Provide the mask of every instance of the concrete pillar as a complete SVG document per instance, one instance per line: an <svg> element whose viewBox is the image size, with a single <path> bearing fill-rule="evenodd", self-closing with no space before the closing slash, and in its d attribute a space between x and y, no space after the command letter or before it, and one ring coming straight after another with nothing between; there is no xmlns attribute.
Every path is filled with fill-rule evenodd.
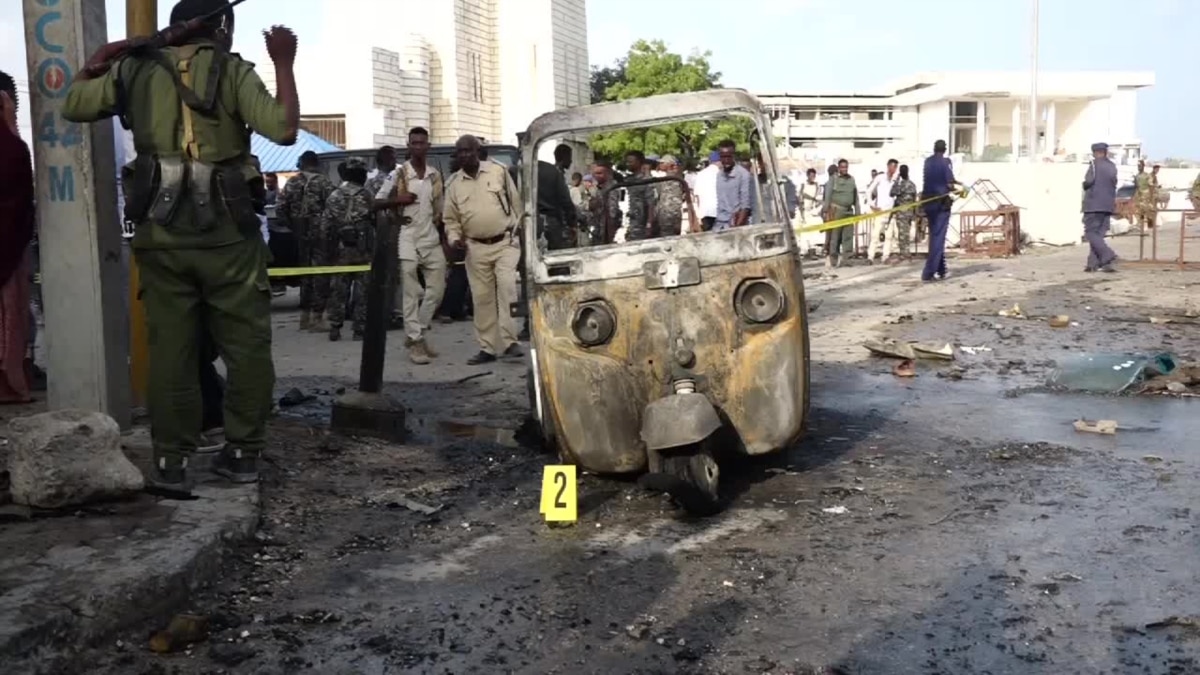
<svg viewBox="0 0 1200 675"><path fill-rule="evenodd" d="M45 318L49 408L54 409L74 408L104 412L126 428L130 425L128 343L128 322L123 307L122 240L116 210L113 127L109 123L81 126L64 121L60 111L76 67L107 40L105 3L62 0L23 0L36 171L39 234Z"/></svg>
<svg viewBox="0 0 1200 675"><path fill-rule="evenodd" d="M978 158L982 157L984 149L987 145L986 122L986 103L978 100L977 105L975 140L976 147L973 150L973 154Z"/></svg>
<svg viewBox="0 0 1200 675"><path fill-rule="evenodd" d="M1013 161L1017 161L1020 156L1020 152L1022 132L1020 104L1014 101L1012 113L1012 120L1011 149Z"/></svg>
<svg viewBox="0 0 1200 675"><path fill-rule="evenodd" d="M1057 147L1056 118L1056 105L1054 101L1050 101L1046 105L1045 130L1045 153L1051 156L1055 154Z"/></svg>

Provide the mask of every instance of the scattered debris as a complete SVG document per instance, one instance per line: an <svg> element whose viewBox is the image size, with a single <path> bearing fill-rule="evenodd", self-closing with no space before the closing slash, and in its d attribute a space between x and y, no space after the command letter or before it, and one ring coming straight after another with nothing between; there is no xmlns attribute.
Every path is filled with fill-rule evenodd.
<svg viewBox="0 0 1200 675"><path fill-rule="evenodd" d="M1049 322L1050 327L1057 328L1065 328L1071 325L1070 318L1068 315L1055 315L1050 318L1048 324Z"/></svg>
<svg viewBox="0 0 1200 675"><path fill-rule="evenodd" d="M483 371L466 376L458 379L454 382L457 384L462 384L472 380L484 377L493 374L493 371Z"/></svg>
<svg viewBox="0 0 1200 675"><path fill-rule="evenodd" d="M1155 455L1146 455L1141 459L1148 463L1160 463L1164 460L1162 457Z"/></svg>
<svg viewBox="0 0 1200 675"><path fill-rule="evenodd" d="M910 345L918 358L940 360L954 360L954 355L953 346L948 343L942 347L938 348L933 347L916 343Z"/></svg>
<svg viewBox="0 0 1200 675"><path fill-rule="evenodd" d="M821 512L834 515L842 515L848 513L849 511L847 507L840 505L825 508L823 508Z"/></svg>
<svg viewBox="0 0 1200 675"><path fill-rule="evenodd" d="M408 498L404 498L398 503L402 506L409 510L427 515L432 515L443 509L445 505L431 506Z"/></svg>
<svg viewBox="0 0 1200 675"><path fill-rule="evenodd" d="M1156 356L1125 354L1084 354L1065 359L1049 376L1047 384L1071 390L1101 393L1119 393L1146 378L1169 374L1176 370L1175 358L1170 354L1163 353Z"/></svg>
<svg viewBox="0 0 1200 675"><path fill-rule="evenodd" d="M316 400L317 396L310 394L306 394L297 388L290 388L279 400L279 407L295 407L311 401Z"/></svg>
<svg viewBox="0 0 1200 675"><path fill-rule="evenodd" d="M1145 628L1150 629L1157 629L1173 627L1177 627L1186 628L1192 630L1200 630L1200 619L1193 616L1176 616L1172 615L1161 620L1145 624Z"/></svg>
<svg viewBox="0 0 1200 675"><path fill-rule="evenodd" d="M985 346L980 346L976 347L970 346L959 346L960 351L969 355L976 355L981 353L992 352L992 348Z"/></svg>
<svg viewBox="0 0 1200 675"><path fill-rule="evenodd" d="M1073 425L1076 431L1101 434L1106 435L1114 435L1118 429L1118 423L1113 420L1099 420L1093 423L1086 420L1081 419L1075 421Z"/></svg>
<svg viewBox="0 0 1200 675"><path fill-rule="evenodd" d="M916 376L915 363L912 359L905 359L893 367L892 372L894 376L904 378L911 378Z"/></svg>
<svg viewBox="0 0 1200 675"><path fill-rule="evenodd" d="M907 359L911 360L917 357L911 345L897 342L898 341L890 340L870 340L863 343L864 347L875 355L894 358Z"/></svg>
<svg viewBox="0 0 1200 675"><path fill-rule="evenodd" d="M206 640L209 634L209 619L204 616L189 614L180 614L173 617L165 630L159 631L150 638L149 649L153 652L160 654L172 653L181 651L191 645Z"/></svg>
<svg viewBox="0 0 1200 675"><path fill-rule="evenodd" d="M868 340L863 343L863 347L877 356L910 360L921 359L944 360L953 360L954 354L953 345L947 344L941 347L935 347L914 342L908 343L902 343L892 339L885 340Z"/></svg>
<svg viewBox="0 0 1200 675"><path fill-rule="evenodd" d="M1002 317L1023 319L1025 316L1020 308L1019 304L1015 304L1009 309L998 311L998 315Z"/></svg>
<svg viewBox="0 0 1200 675"><path fill-rule="evenodd" d="M1073 573L1063 572L1063 573L1054 574L1050 578L1056 581L1071 582L1079 582L1083 580L1082 577Z"/></svg>

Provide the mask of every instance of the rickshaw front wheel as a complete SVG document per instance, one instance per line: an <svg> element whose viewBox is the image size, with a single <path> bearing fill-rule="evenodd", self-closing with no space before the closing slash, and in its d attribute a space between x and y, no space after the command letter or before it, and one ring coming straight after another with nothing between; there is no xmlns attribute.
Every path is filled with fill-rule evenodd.
<svg viewBox="0 0 1200 675"><path fill-rule="evenodd" d="M719 466L713 454L703 444L699 444L690 452L675 453L662 456L662 473L672 476L677 479L666 490L689 514L697 516L711 516L723 510L719 492Z"/></svg>

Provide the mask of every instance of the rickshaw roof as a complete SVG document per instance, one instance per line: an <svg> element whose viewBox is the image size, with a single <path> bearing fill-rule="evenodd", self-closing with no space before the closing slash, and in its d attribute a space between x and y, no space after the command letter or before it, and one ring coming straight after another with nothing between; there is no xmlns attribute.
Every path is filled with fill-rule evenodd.
<svg viewBox="0 0 1200 675"><path fill-rule="evenodd" d="M675 123L682 120L718 116L735 110L758 115L762 110L761 102L754 96L743 89L713 89L704 91L669 94L562 109L544 114L535 119L528 128L528 138L534 144L547 138L576 131L594 131L633 126L652 126Z"/></svg>

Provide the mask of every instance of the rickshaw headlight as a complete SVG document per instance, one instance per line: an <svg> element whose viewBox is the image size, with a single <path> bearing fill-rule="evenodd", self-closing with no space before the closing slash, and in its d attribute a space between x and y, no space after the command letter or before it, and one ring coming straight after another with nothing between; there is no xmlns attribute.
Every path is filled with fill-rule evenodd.
<svg viewBox="0 0 1200 675"><path fill-rule="evenodd" d="M612 337L615 331L615 318L612 311L602 301L591 301L583 303L577 308L572 321L572 330L577 339L585 346L597 346L607 343Z"/></svg>
<svg viewBox="0 0 1200 675"><path fill-rule="evenodd" d="M735 306L738 313L744 320L750 323L768 323L776 320L784 314L786 307L786 298L781 288L773 281L769 279L751 279L742 282L735 295Z"/></svg>

